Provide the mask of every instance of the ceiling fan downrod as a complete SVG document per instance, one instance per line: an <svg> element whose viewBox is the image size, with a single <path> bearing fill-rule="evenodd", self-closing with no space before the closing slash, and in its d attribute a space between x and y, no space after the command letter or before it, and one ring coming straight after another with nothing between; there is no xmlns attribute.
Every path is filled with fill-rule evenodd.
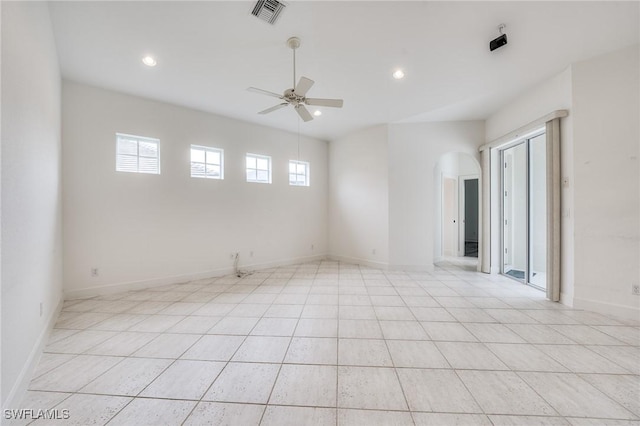
<svg viewBox="0 0 640 426"><path fill-rule="evenodd" d="M292 48L293 56L293 91L295 91L296 85L296 50L300 47L301 43L300 39L299 38L294 36L295 37L290 37L287 41L287 45L291 50Z"/></svg>

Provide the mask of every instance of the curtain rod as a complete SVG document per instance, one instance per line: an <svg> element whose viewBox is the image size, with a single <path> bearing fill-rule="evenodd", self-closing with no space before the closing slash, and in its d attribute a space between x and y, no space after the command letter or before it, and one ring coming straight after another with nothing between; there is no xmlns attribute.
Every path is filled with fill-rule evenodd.
<svg viewBox="0 0 640 426"><path fill-rule="evenodd" d="M567 117L569 115L568 110L556 110L548 114L521 127L494 140L481 146L478 150L481 152L487 149L493 148L514 140L525 134L530 132L536 128L544 126L548 122L554 119Z"/></svg>

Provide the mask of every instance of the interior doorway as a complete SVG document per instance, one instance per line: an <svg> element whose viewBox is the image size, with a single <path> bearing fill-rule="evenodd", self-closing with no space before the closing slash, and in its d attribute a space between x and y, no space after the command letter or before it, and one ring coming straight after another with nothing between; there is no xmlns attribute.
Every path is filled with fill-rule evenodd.
<svg viewBox="0 0 640 426"><path fill-rule="evenodd" d="M462 203L460 210L462 214L460 220L461 234L460 232L461 239L460 250L462 251L461 255L465 257L478 257L479 233L479 178L476 176L462 176L460 180L461 192L460 198Z"/></svg>
<svg viewBox="0 0 640 426"><path fill-rule="evenodd" d="M481 216L479 207L481 198L480 167L477 159L467 153L450 152L441 156L435 167L435 198L434 260L440 260L465 257L477 264L478 258L482 255L479 250L481 236L479 227Z"/></svg>

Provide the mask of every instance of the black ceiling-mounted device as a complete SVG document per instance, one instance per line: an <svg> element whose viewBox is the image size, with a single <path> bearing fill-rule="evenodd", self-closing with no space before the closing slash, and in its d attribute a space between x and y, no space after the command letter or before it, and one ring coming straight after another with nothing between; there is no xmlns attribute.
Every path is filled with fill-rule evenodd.
<svg viewBox="0 0 640 426"><path fill-rule="evenodd" d="M490 47L490 51L493 51L507 44L507 35L503 33L503 31L506 26L505 24L500 24L498 28L498 31L499 29L501 35L490 42L489 47Z"/></svg>

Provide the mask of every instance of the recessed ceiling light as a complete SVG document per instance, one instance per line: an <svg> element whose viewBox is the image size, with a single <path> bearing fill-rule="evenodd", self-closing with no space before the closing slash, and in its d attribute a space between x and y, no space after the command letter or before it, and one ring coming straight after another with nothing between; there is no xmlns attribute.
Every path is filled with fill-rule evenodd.
<svg viewBox="0 0 640 426"><path fill-rule="evenodd" d="M405 74L404 73L401 69L397 69L399 70L394 71L392 75L394 79L398 79L397 80L404 78Z"/></svg>
<svg viewBox="0 0 640 426"><path fill-rule="evenodd" d="M314 111L313 115L316 116L321 116L322 114L323 113L319 110L315 110L317 111Z"/></svg>
<svg viewBox="0 0 640 426"><path fill-rule="evenodd" d="M146 56L142 58L142 62L146 65L150 67L152 67L156 66L157 62L156 61L153 57L149 56Z"/></svg>

